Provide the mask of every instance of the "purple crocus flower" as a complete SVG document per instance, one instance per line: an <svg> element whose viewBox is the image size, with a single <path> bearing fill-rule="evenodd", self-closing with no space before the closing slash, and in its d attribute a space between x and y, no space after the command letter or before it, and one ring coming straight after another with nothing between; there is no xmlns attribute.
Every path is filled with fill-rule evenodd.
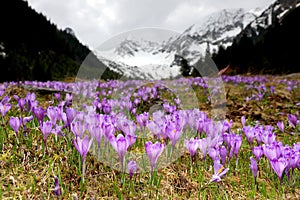
<svg viewBox="0 0 300 200"><path fill-rule="evenodd" d="M0 101L0 111L2 115L3 118L6 114L11 108L11 104L7 103L2 104Z"/></svg>
<svg viewBox="0 0 300 200"><path fill-rule="evenodd" d="M127 119L121 119L118 124L119 128L123 131L124 134L125 132L125 135L130 135L135 136L136 124L133 122Z"/></svg>
<svg viewBox="0 0 300 200"><path fill-rule="evenodd" d="M201 152L204 157L204 159L205 159L209 149L210 144L209 143L208 138L202 138L204 139L199 139L198 142L198 148L199 148Z"/></svg>
<svg viewBox="0 0 300 200"><path fill-rule="evenodd" d="M263 151L265 156L270 160L276 159L278 158L277 155L276 149L274 145L263 145Z"/></svg>
<svg viewBox="0 0 300 200"><path fill-rule="evenodd" d="M232 134L224 133L223 135L223 139L225 142L228 148L232 147L231 146L231 140Z"/></svg>
<svg viewBox="0 0 300 200"><path fill-rule="evenodd" d="M284 148L282 143L277 141L275 141L272 145L274 146L276 154L277 159L278 158L282 156L283 148Z"/></svg>
<svg viewBox="0 0 300 200"><path fill-rule="evenodd" d="M33 120L33 116L31 115L32 116L25 117L23 118L22 123L24 126L29 122L32 120Z"/></svg>
<svg viewBox="0 0 300 200"><path fill-rule="evenodd" d="M75 108L66 108L66 114L67 122L67 126L70 127L71 123L72 123L76 116L77 112Z"/></svg>
<svg viewBox="0 0 300 200"><path fill-rule="evenodd" d="M10 101L10 97L9 97L6 95L1 101L0 103L4 104L3 105L8 103Z"/></svg>
<svg viewBox="0 0 300 200"><path fill-rule="evenodd" d="M298 166L300 161L299 158L300 160L300 152L296 152L292 151L291 152L289 156L287 154L285 158L286 158L288 162L288 166L286 168L286 170L285 170L288 177L289 179L290 177L289 169L293 170L292 171L292 175L293 173L295 168L300 167Z"/></svg>
<svg viewBox="0 0 300 200"><path fill-rule="evenodd" d="M296 127L298 119L298 116L295 114L290 114L288 115L288 119L289 121L291 126Z"/></svg>
<svg viewBox="0 0 300 200"><path fill-rule="evenodd" d="M114 135L115 131L115 129L114 125L110 123L105 123L105 121L102 125L103 130L105 138L105 142L107 143L108 142L110 137L113 135Z"/></svg>
<svg viewBox="0 0 300 200"><path fill-rule="evenodd" d="M84 183L85 167L85 162L87 155L88 152L92 144L93 140L93 138L91 139L89 139L88 135L84 135L86 136L82 139L80 137L76 137L76 139L75 141L72 137L72 141L75 147L79 153L82 159L82 180Z"/></svg>
<svg viewBox="0 0 300 200"><path fill-rule="evenodd" d="M250 157L250 166L249 166L251 171L252 171L253 174L255 179L256 179L258 170L258 166L256 160L252 157Z"/></svg>
<svg viewBox="0 0 300 200"><path fill-rule="evenodd" d="M249 144L253 143L255 136L256 138L256 133L254 128L253 127L245 126L243 127L243 131L246 137Z"/></svg>
<svg viewBox="0 0 300 200"><path fill-rule="evenodd" d="M13 98L17 101L21 98L17 95L13 95ZM1 94L0 96L2 96ZM2 90L1 89L1 91L2 91Z"/></svg>
<svg viewBox="0 0 300 200"><path fill-rule="evenodd" d="M158 138L160 139L161 137L162 129L164 128L163 126L159 124L154 121L152 121L147 124L147 128Z"/></svg>
<svg viewBox="0 0 300 200"><path fill-rule="evenodd" d="M65 97L66 105L69 106L72 104L72 98L73 98L72 94L67 93Z"/></svg>
<svg viewBox="0 0 300 200"><path fill-rule="evenodd" d="M236 159L236 167L238 163L238 153L240 149L242 142L242 135L232 135L230 145L231 147L230 152L229 159L231 159L233 153L235 155Z"/></svg>
<svg viewBox="0 0 300 200"><path fill-rule="evenodd" d="M258 131L256 135L256 140L259 146L262 142L262 137L263 133L262 135L261 131ZM256 127L256 129L257 129L257 128Z"/></svg>
<svg viewBox="0 0 300 200"><path fill-rule="evenodd" d="M246 120L245 116L242 116L241 119L242 126L245 127L246 125Z"/></svg>
<svg viewBox="0 0 300 200"><path fill-rule="evenodd" d="M195 138L191 138L190 140L186 138L185 141L185 145L188 150L189 150L191 158L193 159L191 160L194 160L194 156L196 153L197 152L199 139L197 138L193 139Z"/></svg>
<svg viewBox="0 0 300 200"><path fill-rule="evenodd" d="M47 122L43 122L40 126L40 129L43 134L43 140L46 152L46 153L48 152L47 147L47 143L46 143L48 135L51 133L52 129L52 125L51 121L45 121Z"/></svg>
<svg viewBox="0 0 300 200"><path fill-rule="evenodd" d="M24 109L24 107L26 103L25 99L20 98L18 101L18 105L19 105L21 111L25 110Z"/></svg>
<svg viewBox="0 0 300 200"><path fill-rule="evenodd" d="M25 137L26 135L27 128L26 124L32 120L33 120L33 116L31 115L32 116L24 117L25 118L20 117L20 122L23 126L23 130L25 130L23 132Z"/></svg>
<svg viewBox="0 0 300 200"><path fill-rule="evenodd" d="M261 135L262 142L266 144L273 144L271 143L275 142L276 136L276 134L268 131L264 133Z"/></svg>
<svg viewBox="0 0 300 200"><path fill-rule="evenodd" d="M160 156L164 149L165 145L158 142L155 142L154 145L151 141L147 141L145 145L146 153L148 157L150 162L151 172L151 173L155 170L158 158Z"/></svg>
<svg viewBox="0 0 300 200"><path fill-rule="evenodd" d="M58 109L55 107L49 106L47 110L47 115L50 120L51 121L53 125L57 123L56 122L58 118Z"/></svg>
<svg viewBox="0 0 300 200"><path fill-rule="evenodd" d="M252 150L252 152L258 161L259 161L264 154L263 147L261 146L254 146Z"/></svg>
<svg viewBox="0 0 300 200"><path fill-rule="evenodd" d="M271 166L277 175L280 181L280 184L282 184L282 176L284 171L288 164L287 160L284 158L282 157L278 159L276 158L270 160Z"/></svg>
<svg viewBox="0 0 300 200"><path fill-rule="evenodd" d="M179 98L175 98L174 100L175 104L179 106L181 102Z"/></svg>
<svg viewBox="0 0 300 200"><path fill-rule="evenodd" d="M93 139L89 140L89 139L88 135L84 135L86 136L82 139L80 137L76 137L76 140L72 139L72 141L75 147L79 153L82 158L82 163L84 163L88 152L92 144Z"/></svg>
<svg viewBox="0 0 300 200"><path fill-rule="evenodd" d="M61 137L65 135L64 134L61 130L62 130L62 126L60 126L56 124L54 128L52 129L51 133L57 135Z"/></svg>
<svg viewBox="0 0 300 200"><path fill-rule="evenodd" d="M103 104L105 105L102 105L103 112L106 114L109 114L111 110L111 106L107 103Z"/></svg>
<svg viewBox="0 0 300 200"><path fill-rule="evenodd" d="M177 142L180 138L182 134L182 129L178 126L177 126L175 122L168 122L166 127L166 131L165 129L168 138L169 138L172 143L172 147L174 148Z"/></svg>
<svg viewBox="0 0 300 200"><path fill-rule="evenodd" d="M137 136L133 134L126 134L126 136L125 136L127 140L129 143L129 147L133 147L132 146L136 141Z"/></svg>
<svg viewBox="0 0 300 200"><path fill-rule="evenodd" d="M54 97L58 100L56 101L60 101L61 97L61 94L59 93L54 93Z"/></svg>
<svg viewBox="0 0 300 200"><path fill-rule="evenodd" d="M119 155L122 167L122 171L124 171L124 157L126 153L129 146L129 141L121 134L119 134L116 139L114 135L111 135L109 139L109 140L112 146L118 154Z"/></svg>
<svg viewBox="0 0 300 200"><path fill-rule="evenodd" d="M71 130L74 134L76 137L82 137L86 129L86 128L82 123L81 121L73 121L71 124Z"/></svg>
<svg viewBox="0 0 300 200"><path fill-rule="evenodd" d="M223 165L225 165L226 161L227 153L228 153L226 147L225 146L221 146L219 150L221 159Z"/></svg>
<svg viewBox="0 0 300 200"><path fill-rule="evenodd" d="M9 121L9 123L12 128L15 132L17 134L18 134L21 123L20 124L20 119L18 117L14 117L12 116Z"/></svg>
<svg viewBox="0 0 300 200"><path fill-rule="evenodd" d="M42 132L44 137L44 141L46 141L47 138L50 133L51 133L52 129L52 125L51 121L45 121L47 122L43 122L40 126L41 132Z"/></svg>
<svg viewBox="0 0 300 200"><path fill-rule="evenodd" d="M61 195L61 189L59 183L58 177L56 176L54 177L55 181L55 186L54 191L55 195L59 198Z"/></svg>
<svg viewBox="0 0 300 200"><path fill-rule="evenodd" d="M282 131L280 132L284 132L284 121L280 121L282 122L277 122L277 124L278 128Z"/></svg>
<svg viewBox="0 0 300 200"><path fill-rule="evenodd" d="M138 124L139 124L141 128L145 128L147 124L148 120L148 113L145 112L139 115L136 115L136 120Z"/></svg>
<svg viewBox="0 0 300 200"><path fill-rule="evenodd" d="M220 158L220 154L219 149L214 148L210 148L208 152L208 154L211 158L213 160L219 160Z"/></svg>
<svg viewBox="0 0 300 200"><path fill-rule="evenodd" d="M39 124L41 125L43 121L45 114L45 110L41 107L34 107L33 110L33 112L38 121Z"/></svg>
<svg viewBox="0 0 300 200"><path fill-rule="evenodd" d="M210 181L211 182L220 182L222 177L225 176L229 169L230 168L224 168L224 167L222 164L221 165L219 160L215 160L214 163L214 173Z"/></svg>
<svg viewBox="0 0 300 200"><path fill-rule="evenodd" d="M137 171L138 167L137 163L134 161L129 161L127 164L128 174L129 172L130 180L131 180L134 173Z"/></svg>

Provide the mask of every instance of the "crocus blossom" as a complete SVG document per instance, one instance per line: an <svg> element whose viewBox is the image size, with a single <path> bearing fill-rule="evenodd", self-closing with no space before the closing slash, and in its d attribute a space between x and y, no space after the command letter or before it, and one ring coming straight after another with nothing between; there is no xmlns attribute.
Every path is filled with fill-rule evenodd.
<svg viewBox="0 0 300 200"><path fill-rule="evenodd" d="M148 116L149 118L148 113L145 112L139 115L136 115L136 120L137 122L140 126L142 128L146 127L148 120Z"/></svg>
<svg viewBox="0 0 300 200"><path fill-rule="evenodd" d="M250 157L250 166L249 166L251 171L252 171L254 177L256 180L258 170L258 166L256 160L252 157Z"/></svg>
<svg viewBox="0 0 300 200"><path fill-rule="evenodd" d="M289 114L288 117L289 122L291 126L296 127L298 119L298 116L295 114Z"/></svg>
<svg viewBox="0 0 300 200"><path fill-rule="evenodd" d="M211 182L220 182L222 177L224 177L229 170L229 168L225 168L222 164L221 165L219 160L215 160L214 163L214 173L210 181Z"/></svg>
<svg viewBox="0 0 300 200"><path fill-rule="evenodd" d="M246 120L245 116L242 116L241 119L242 126L245 127L246 125Z"/></svg>
<svg viewBox="0 0 300 200"><path fill-rule="evenodd" d="M72 123L76 116L77 112L75 108L66 108L66 112L67 126L70 127L71 123Z"/></svg>
<svg viewBox="0 0 300 200"><path fill-rule="evenodd" d="M153 172L155 170L157 162L159 157L163 151L165 146L163 146L165 145L158 142L155 142L154 145L151 141L147 141L145 145L146 153L148 157L150 162L151 172Z"/></svg>
<svg viewBox="0 0 300 200"><path fill-rule="evenodd" d="M18 117L14 117L12 116L9 121L9 123L12 128L16 133L17 134L18 134L21 123L20 124L20 119Z"/></svg>
<svg viewBox="0 0 300 200"><path fill-rule="evenodd" d="M264 154L264 151L262 146L254 146L252 150L252 152L258 161L259 161Z"/></svg>
<svg viewBox="0 0 300 200"><path fill-rule="evenodd" d="M0 103L0 111L2 115L3 118L6 114L11 108L11 104L10 103L6 103L4 104Z"/></svg>
<svg viewBox="0 0 300 200"><path fill-rule="evenodd" d="M193 139L195 138L190 138L192 139L185 139L185 146L188 150L190 153L191 158L193 159L193 158L196 153L197 152L199 139L197 138Z"/></svg>
<svg viewBox="0 0 300 200"><path fill-rule="evenodd" d="M123 169L124 165L124 157L126 153L129 146L129 141L121 134L119 134L116 139L114 135L111 135L109 139L109 140L112 146L118 154L119 155L122 167L122 170L125 170Z"/></svg>
<svg viewBox="0 0 300 200"><path fill-rule="evenodd" d="M177 125L176 126L175 122L168 122L167 126L166 127L166 134L168 138L169 138L172 143L172 147L174 148L177 142L180 138L182 134L182 132L181 128Z"/></svg>
<svg viewBox="0 0 300 200"><path fill-rule="evenodd" d="M277 125L281 132L284 132L284 121L280 121L282 122L277 122Z"/></svg>
<svg viewBox="0 0 300 200"><path fill-rule="evenodd" d="M86 129L86 125L85 127L81 121L73 121L71 124L71 130L77 138L78 137L82 137Z"/></svg>
<svg viewBox="0 0 300 200"><path fill-rule="evenodd" d="M41 107L34 107L33 110L33 112L38 121L39 124L41 125L45 116L45 110Z"/></svg>
<svg viewBox="0 0 300 200"><path fill-rule="evenodd" d="M127 166L128 171L130 178L131 181L133 174L137 171L138 167L137 163L134 161L128 161Z"/></svg>
<svg viewBox="0 0 300 200"><path fill-rule="evenodd" d="M44 141L46 141L47 138L50 133L51 133L52 129L52 125L51 121L45 121L47 122L43 122L40 126L41 132L42 132L44 137Z"/></svg>
<svg viewBox="0 0 300 200"><path fill-rule="evenodd" d="M61 189L59 183L58 177L56 176L53 178L55 179L55 183L54 194L58 197L62 196L61 195Z"/></svg>
<svg viewBox="0 0 300 200"><path fill-rule="evenodd" d="M76 137L76 140L72 139L72 141L75 147L81 156L82 158L82 162L84 162L86 158L88 152L91 146L93 139L89 139L88 135L84 135L86 136L82 139L80 137Z"/></svg>
<svg viewBox="0 0 300 200"><path fill-rule="evenodd" d="M282 157L278 159L276 158L270 160L271 166L277 175L279 179L281 184L282 184L282 176L284 171L288 164L287 160L284 158Z"/></svg>
<svg viewBox="0 0 300 200"><path fill-rule="evenodd" d="M225 165L227 156L227 152L228 154L226 147L225 146L221 146L219 150L221 159L223 165Z"/></svg>

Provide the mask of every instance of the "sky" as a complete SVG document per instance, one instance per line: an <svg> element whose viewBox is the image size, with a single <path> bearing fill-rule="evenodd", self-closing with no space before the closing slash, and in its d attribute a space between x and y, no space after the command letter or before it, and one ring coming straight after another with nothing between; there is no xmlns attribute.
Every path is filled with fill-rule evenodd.
<svg viewBox="0 0 300 200"><path fill-rule="evenodd" d="M77 38L84 44L94 49L116 35L134 29L148 27L155 27L175 31L180 33L190 26L198 23L206 16L222 9L231 8L244 8L248 10L257 8L258 7L265 8L271 4L275 0L248 0L244 1L240 0L27 0L30 6L39 12L43 13L51 22L55 24L61 29L68 27L73 29Z"/></svg>

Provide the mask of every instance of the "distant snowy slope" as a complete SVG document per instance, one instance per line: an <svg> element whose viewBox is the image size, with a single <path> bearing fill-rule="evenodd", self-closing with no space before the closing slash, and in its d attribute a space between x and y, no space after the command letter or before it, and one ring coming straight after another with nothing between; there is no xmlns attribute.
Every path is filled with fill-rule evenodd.
<svg viewBox="0 0 300 200"><path fill-rule="evenodd" d="M249 11L242 9L224 9L220 11L215 13L214 13L201 21L199 24L195 24L186 29L179 37L175 38L170 42L166 45L165 49L170 51L174 50L174 47L178 47L181 49L186 49L186 51L190 51L195 53L194 46L201 46L201 52L197 52L202 54L208 50L211 54L216 51L220 45L226 47L232 44L234 38L252 21L263 11L261 9L257 9ZM184 54L190 54L188 52Z"/></svg>
<svg viewBox="0 0 300 200"><path fill-rule="evenodd" d="M127 78L156 79L163 79L177 77L180 75L180 67L176 65L174 67L170 67L175 59L175 55L179 55L187 60L189 65L194 65L199 59L204 57L207 53L210 54L217 51L220 45L226 47L231 45L235 37L251 22L259 15L262 13L263 9L256 9L249 11L242 9L225 9L208 16L198 24L195 24L186 29L183 33L169 38L163 41L153 41L143 37L142 33L140 37L127 37L109 49L102 50L97 52L98 57L111 69L123 73Z"/></svg>

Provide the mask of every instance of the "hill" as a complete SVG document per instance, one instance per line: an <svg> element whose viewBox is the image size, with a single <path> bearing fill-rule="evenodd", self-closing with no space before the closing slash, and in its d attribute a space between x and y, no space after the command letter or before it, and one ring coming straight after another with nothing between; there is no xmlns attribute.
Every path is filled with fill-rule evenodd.
<svg viewBox="0 0 300 200"><path fill-rule="evenodd" d="M0 75L0 82L15 80L37 80L41 81L62 79L66 77L75 77L82 63L88 55L89 57L89 62L84 62L94 68L102 68L105 70L104 66L91 51L87 46L82 45L76 37L72 29L68 28L64 30L59 30L56 25L52 23L43 15L38 13L28 5L27 1L17 0L5 0L0 2L0 25L1 29L0 34L0 67L2 72ZM108 79L118 78L118 74L107 69L101 78Z"/></svg>
<svg viewBox="0 0 300 200"><path fill-rule="evenodd" d="M213 56L214 60L221 69L228 64L230 64L235 73L245 73L249 72L256 73L265 73L282 74L298 72L300 71L300 61L297 55L300 44L300 30L298 29L298 25L300 17L300 9L299 3L289 7L289 11L283 13L283 14L275 16L277 12L274 12L277 4L274 4L274 8L269 18L273 21L265 28L254 26L252 22L234 41L232 45L226 49L220 48L219 52ZM255 20L266 21L271 21L271 20L262 20L262 17Z"/></svg>

